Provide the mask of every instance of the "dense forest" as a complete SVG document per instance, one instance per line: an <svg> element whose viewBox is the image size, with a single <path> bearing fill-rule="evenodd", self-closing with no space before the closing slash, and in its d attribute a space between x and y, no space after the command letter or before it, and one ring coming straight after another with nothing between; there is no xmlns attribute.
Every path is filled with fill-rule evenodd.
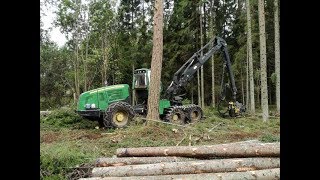
<svg viewBox="0 0 320 180"><path fill-rule="evenodd" d="M133 70L139 68L150 68L152 49L154 0L121 0L117 1L103 0L59 0L41 2L40 17L40 102L41 109L48 109L75 104L79 96L82 92L103 86L106 80L110 85L122 83L132 85L132 78ZM172 79L173 75L180 67L188 59L214 36L222 37L227 42L238 91L238 100L245 103L249 112L254 112L254 108L261 108L261 88L264 88L261 69L263 61L259 58L265 59L266 65L266 84L268 105L277 105L278 112L280 108L280 89L275 88L280 86L279 71L279 6L277 0L167 0L163 0L163 54L161 80L163 87L167 87ZM197 77L188 85L186 97L192 102L204 106L214 106L219 97L222 74L223 61L221 55L216 53L203 67ZM44 29L41 17L46 14L46 6L57 6L56 17L53 26L57 27L66 35L67 43L61 48L51 40L48 31ZM264 3L264 12L260 12L264 15L265 27L265 46L261 45L261 22L259 18L259 3ZM200 92L203 92L203 101L201 104ZM265 51L260 51L261 47L265 47Z"/></svg>

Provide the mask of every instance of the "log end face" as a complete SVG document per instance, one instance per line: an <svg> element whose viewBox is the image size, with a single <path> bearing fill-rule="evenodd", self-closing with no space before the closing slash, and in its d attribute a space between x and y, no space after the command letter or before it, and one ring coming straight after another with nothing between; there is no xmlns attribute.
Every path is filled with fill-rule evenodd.
<svg viewBox="0 0 320 180"><path fill-rule="evenodd" d="M127 149L125 148L120 148L116 150L116 153L117 157L125 157L127 153Z"/></svg>

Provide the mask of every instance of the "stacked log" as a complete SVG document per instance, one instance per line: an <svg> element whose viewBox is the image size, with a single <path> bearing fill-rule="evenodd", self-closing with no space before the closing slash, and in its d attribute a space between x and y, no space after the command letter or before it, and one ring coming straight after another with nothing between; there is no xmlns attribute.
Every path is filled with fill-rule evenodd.
<svg viewBox="0 0 320 180"><path fill-rule="evenodd" d="M222 144L207 146L183 146L161 147L152 147L130 148L123 148L117 149L116 153L118 157L133 157L133 156L137 157L141 156L145 157L152 156L170 156L193 157L251 157L276 157L280 155L280 143L240 143L238 144Z"/></svg>
<svg viewBox="0 0 320 180"><path fill-rule="evenodd" d="M152 147L128 148L120 148L116 150L117 158L99 158L96 163L96 167L92 171L91 177L82 179L92 180L127 179L216 179L280 179L280 143L263 143L262 142L242 142L202 146L186 146Z"/></svg>
<svg viewBox="0 0 320 180"><path fill-rule="evenodd" d="M266 180L275 180L280 179L280 168L275 168L271 169L267 169L251 171L236 172L218 173L211 173L191 174L169 175L147 176L141 176L119 177L100 177L82 178L79 180L169 180L167 179L174 180L207 180L228 180L245 179L249 180L253 179Z"/></svg>

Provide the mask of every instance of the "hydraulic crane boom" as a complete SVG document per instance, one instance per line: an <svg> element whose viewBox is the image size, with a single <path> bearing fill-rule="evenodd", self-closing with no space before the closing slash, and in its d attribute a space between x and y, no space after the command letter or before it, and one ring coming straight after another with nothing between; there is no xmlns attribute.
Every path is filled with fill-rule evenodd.
<svg viewBox="0 0 320 180"><path fill-rule="evenodd" d="M179 94L192 79L197 71L212 55L218 51L222 51L225 65L227 69L229 77L231 84L231 89L234 101L236 101L237 90L231 65L230 59L227 48L227 44L225 40L219 37L215 37L208 43L198 51L184 64L182 66L174 75L173 79L166 91L166 96L171 102L179 104L182 99L180 94ZM204 51L209 48L209 49L205 54ZM201 52L203 52L204 56L201 56Z"/></svg>

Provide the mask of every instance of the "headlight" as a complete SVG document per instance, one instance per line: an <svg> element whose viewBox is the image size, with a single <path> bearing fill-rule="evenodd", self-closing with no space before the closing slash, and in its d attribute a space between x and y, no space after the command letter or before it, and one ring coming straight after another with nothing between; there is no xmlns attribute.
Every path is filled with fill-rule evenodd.
<svg viewBox="0 0 320 180"><path fill-rule="evenodd" d="M85 108L88 109L90 108L90 104L85 104Z"/></svg>
<svg viewBox="0 0 320 180"><path fill-rule="evenodd" d="M95 108L96 107L95 104L91 104L91 108Z"/></svg>

